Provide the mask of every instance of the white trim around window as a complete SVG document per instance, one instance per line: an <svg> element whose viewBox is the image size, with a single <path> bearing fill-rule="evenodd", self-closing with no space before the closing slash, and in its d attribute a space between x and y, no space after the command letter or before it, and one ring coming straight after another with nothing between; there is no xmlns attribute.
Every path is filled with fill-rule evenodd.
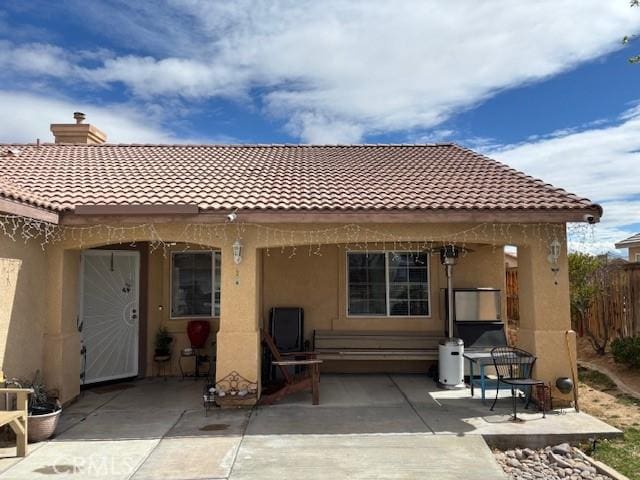
<svg viewBox="0 0 640 480"><path fill-rule="evenodd" d="M344 262L345 280L345 313L347 318L422 318L426 319L431 318L432 314L431 291L431 261L429 252L421 252L402 250L391 251L377 250L371 250L365 251L356 250L345 252ZM426 291L427 315L394 315L390 313L391 306L390 297L390 286L389 273L390 269L389 262L390 255L399 254L407 254L414 255L418 253L424 254L426 260L425 264L426 276ZM354 314L350 313L350 299L349 256L353 254L384 254L385 258L385 292L386 314Z"/></svg>
<svg viewBox="0 0 640 480"><path fill-rule="evenodd" d="M640 263L640 253L636 253L635 256L635 262L636 262Z"/></svg>
<svg viewBox="0 0 640 480"><path fill-rule="evenodd" d="M193 318L219 318L219 304L216 304L216 292L219 287L219 279L216 278L216 269L220 270L221 266L220 254L220 250L177 250L171 252L169 270L169 320L181 320ZM174 294L173 290L174 284L174 257L181 254L205 254L211 256L211 313L209 314L174 315Z"/></svg>

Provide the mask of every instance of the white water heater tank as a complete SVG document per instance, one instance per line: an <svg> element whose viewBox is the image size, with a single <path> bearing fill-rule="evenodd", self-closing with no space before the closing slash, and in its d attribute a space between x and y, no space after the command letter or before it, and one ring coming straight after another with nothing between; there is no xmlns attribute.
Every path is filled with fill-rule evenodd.
<svg viewBox="0 0 640 480"><path fill-rule="evenodd" d="M456 338L448 338L442 340L439 345L439 386L443 388L464 388L464 343L462 339Z"/></svg>

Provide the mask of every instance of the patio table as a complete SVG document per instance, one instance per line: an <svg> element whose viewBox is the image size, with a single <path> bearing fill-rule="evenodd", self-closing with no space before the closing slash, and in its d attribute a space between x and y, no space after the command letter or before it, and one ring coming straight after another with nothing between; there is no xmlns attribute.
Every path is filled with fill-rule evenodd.
<svg viewBox="0 0 640 480"><path fill-rule="evenodd" d="M485 368L494 366L492 357L490 351L482 351L478 352L464 352L463 357L469 361L469 381L472 398L474 395L474 387L477 386L481 388L481 399L484 404L485 401L485 392L488 387L495 389L496 388L497 380L488 378L485 372ZM479 370L480 378L476 380L474 372L474 365L477 365ZM504 384L499 388L511 390L510 386Z"/></svg>

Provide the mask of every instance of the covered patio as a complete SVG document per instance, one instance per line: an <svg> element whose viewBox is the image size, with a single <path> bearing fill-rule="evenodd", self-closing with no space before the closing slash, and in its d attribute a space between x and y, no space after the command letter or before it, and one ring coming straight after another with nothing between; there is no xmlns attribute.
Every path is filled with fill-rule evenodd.
<svg viewBox="0 0 640 480"><path fill-rule="evenodd" d="M9 458L14 451L4 448L0 478L22 479L57 478L132 478L137 479L256 478L271 479L300 478L317 479L336 471L351 478L414 478L427 471L441 478L504 479L487 446L535 446L582 440L595 436L608 437L620 435L619 431L588 415L570 410L549 414L546 419L534 412L524 413L525 423L509 422L510 400L502 399L493 413L467 390L439 390L432 380L421 374L324 374L322 378L322 404L312 408L307 394L301 393L273 406L242 409L214 409L206 417L201 403L202 381L145 379L83 391L78 401L65 410L57 435L49 442L30 445L31 453L26 459Z"/></svg>

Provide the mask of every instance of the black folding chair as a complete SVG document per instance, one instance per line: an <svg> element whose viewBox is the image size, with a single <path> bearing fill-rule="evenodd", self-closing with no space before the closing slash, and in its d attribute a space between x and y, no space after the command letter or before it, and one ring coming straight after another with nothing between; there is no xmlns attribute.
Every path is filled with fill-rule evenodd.
<svg viewBox="0 0 640 480"><path fill-rule="evenodd" d="M533 386L540 385L544 385L543 381L531 378L532 373L536 358L530 353L520 349L512 347L496 347L491 350L492 359L497 373L496 388L496 396L494 401L490 410L493 411L498 398L500 387L500 383L510 385L513 401L513 420L517 422L517 403L516 388L522 388L525 392L527 399L525 410L528 406L531 398L531 391ZM543 418L547 416L543 404Z"/></svg>

